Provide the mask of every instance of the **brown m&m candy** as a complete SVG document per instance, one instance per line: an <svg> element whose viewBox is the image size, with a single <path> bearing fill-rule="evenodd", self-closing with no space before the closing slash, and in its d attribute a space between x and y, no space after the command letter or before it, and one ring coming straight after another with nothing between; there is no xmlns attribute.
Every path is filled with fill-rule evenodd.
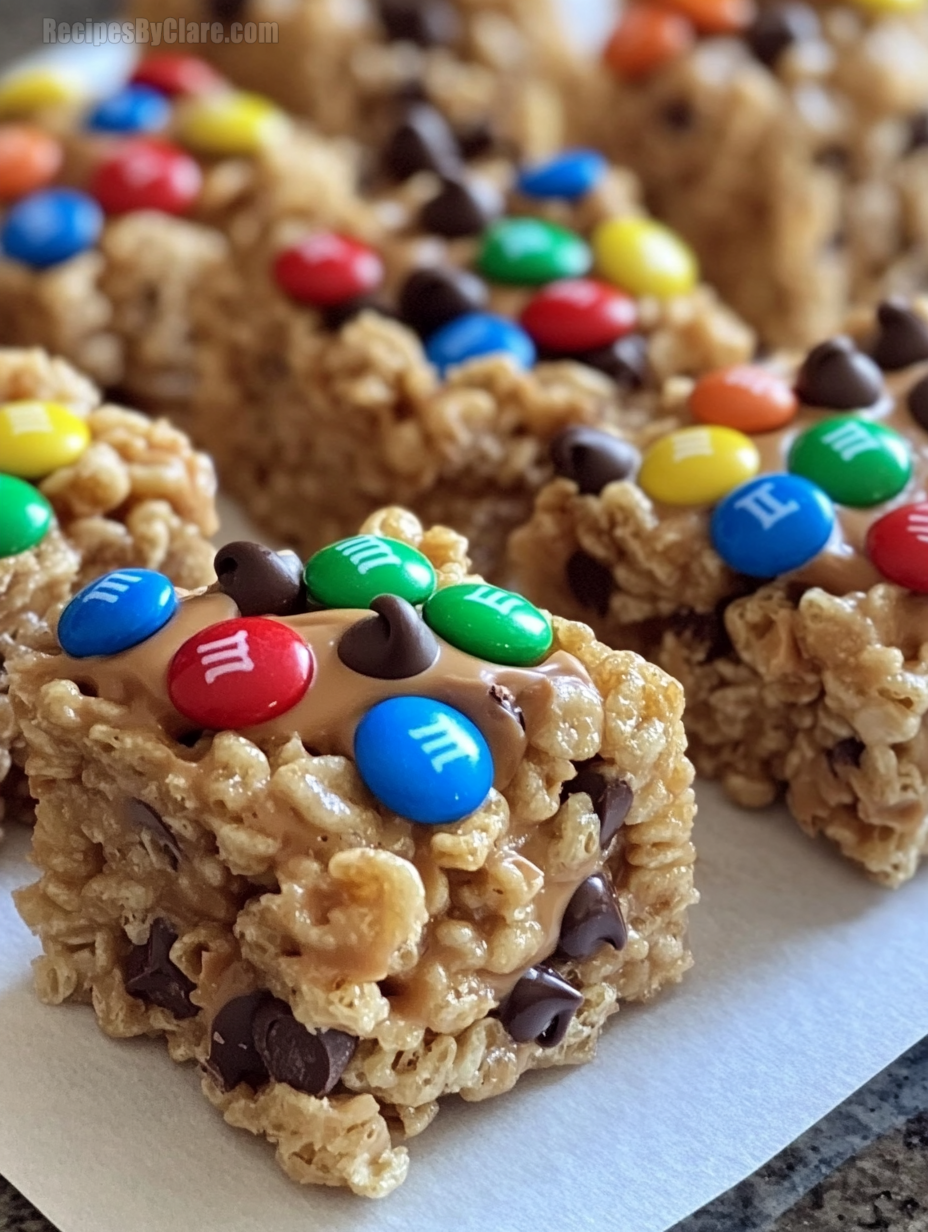
<svg viewBox="0 0 928 1232"><path fill-rule="evenodd" d="M430 267L414 271L406 280L399 294L399 307L402 320L423 337L427 337L456 318L483 309L490 299L487 284L468 270L450 267Z"/></svg>

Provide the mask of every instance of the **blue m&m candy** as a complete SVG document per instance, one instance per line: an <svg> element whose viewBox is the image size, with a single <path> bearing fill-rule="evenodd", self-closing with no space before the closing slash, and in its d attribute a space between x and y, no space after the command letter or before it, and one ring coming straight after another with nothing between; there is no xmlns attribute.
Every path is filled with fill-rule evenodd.
<svg viewBox="0 0 928 1232"><path fill-rule="evenodd" d="M819 553L829 540L835 521L835 509L829 497L815 484L797 475L783 474L766 474L741 485L726 496L715 509L711 523L711 537L717 552L732 569L752 577L772 578L800 567Z"/></svg>
<svg viewBox="0 0 928 1232"><path fill-rule="evenodd" d="M94 131L121 134L149 133L159 131L167 125L171 115L171 104L162 92L144 84L129 84L113 95L102 101L91 113L87 121L87 127Z"/></svg>
<svg viewBox="0 0 928 1232"><path fill-rule="evenodd" d="M554 199L575 201L590 192L599 184L606 172L607 164L603 156L593 149L579 148L565 151L547 161L523 168L517 179L517 186L520 192L527 196L538 199Z"/></svg>
<svg viewBox="0 0 928 1232"><path fill-rule="evenodd" d="M76 658L116 654L145 641L166 625L177 609L177 598L171 581L161 573L146 569L126 569L109 573L88 585L74 597L62 613L57 630L60 645L66 653Z"/></svg>
<svg viewBox="0 0 928 1232"><path fill-rule="evenodd" d="M102 231L104 216L100 205L87 194L72 189L56 188L37 192L20 200L9 210L0 232L0 245L6 256L37 268L46 268L63 262L93 247L97 242Z"/></svg>
<svg viewBox="0 0 928 1232"><path fill-rule="evenodd" d="M522 368L530 368L535 362L537 355L535 346L527 332L511 320L488 313L468 313L453 320L431 335L426 345L426 355L444 377L450 367L493 354L505 355Z"/></svg>
<svg viewBox="0 0 928 1232"><path fill-rule="evenodd" d="M392 811L417 823L433 825L449 824L463 819L482 805L490 792L494 775L492 755L483 734L465 715L445 704L422 696L392 697L375 705L362 719L355 733L355 758L360 776L373 795Z"/></svg>

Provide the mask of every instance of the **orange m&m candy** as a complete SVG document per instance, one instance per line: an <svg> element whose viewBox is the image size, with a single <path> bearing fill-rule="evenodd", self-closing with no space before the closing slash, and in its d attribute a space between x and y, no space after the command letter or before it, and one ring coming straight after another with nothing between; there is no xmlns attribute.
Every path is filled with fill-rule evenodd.
<svg viewBox="0 0 928 1232"><path fill-rule="evenodd" d="M715 34L734 33L745 29L753 19L755 14L755 7L752 0L664 0L668 7L690 20L697 31L703 34Z"/></svg>
<svg viewBox="0 0 928 1232"><path fill-rule="evenodd" d="M773 373L759 366L738 365L708 373L698 380L689 398L689 409L694 419L702 423L729 427L750 434L772 431L784 426L795 416L798 406L797 398L789 384Z"/></svg>
<svg viewBox="0 0 928 1232"><path fill-rule="evenodd" d="M59 142L40 129L25 124L10 124L0 126L0 201L11 201L44 187L55 177L62 163L62 150Z"/></svg>
<svg viewBox="0 0 928 1232"><path fill-rule="evenodd" d="M634 4L623 16L606 46L604 53L605 62L617 74L630 80L643 78L662 66L680 57L694 41L695 35L691 23L678 13L661 8Z"/></svg>

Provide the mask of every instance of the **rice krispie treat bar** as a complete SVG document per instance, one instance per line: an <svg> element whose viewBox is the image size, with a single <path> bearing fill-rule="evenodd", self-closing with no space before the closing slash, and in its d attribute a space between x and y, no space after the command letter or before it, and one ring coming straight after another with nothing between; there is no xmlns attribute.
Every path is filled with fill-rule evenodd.
<svg viewBox="0 0 928 1232"><path fill-rule="evenodd" d="M638 171L653 211L690 241L703 261L708 281L774 345L806 346L840 328L850 305L870 304L887 292L910 292L924 285L927 217L924 206L928 156L928 14L921 4L850 2L841 4L763 3L755 10L747 0L701 0L657 5L645 2L628 7L608 47L601 84L584 101L588 138Z"/></svg>
<svg viewBox="0 0 928 1232"><path fill-rule="evenodd" d="M164 420L155 421L101 401L98 390L67 364L38 350L0 350L0 783L8 796L22 785L16 775L7 779L13 759L22 760L17 731L7 695L4 661L37 633L50 608L66 600L76 586L103 572L141 567L164 571L182 587L198 587L212 579L211 552L205 537L217 528L213 501L215 481L211 463Z"/></svg>
<svg viewBox="0 0 928 1232"><path fill-rule="evenodd" d="M786 362L736 367L677 384L677 411L641 433L638 480L629 477L629 443L590 429L567 430L552 449L559 476L540 493L532 517L511 539L511 564L526 595L570 617L588 619L608 644L635 646L680 679L686 691L689 744L699 772L719 778L733 799L746 806L766 805L784 785L790 809L807 833L822 833L881 882L894 887L912 875L928 847L928 667L924 632L928 609L928 307L891 299L857 321L853 338L839 335L814 347L797 367Z"/></svg>
<svg viewBox="0 0 928 1232"><path fill-rule="evenodd" d="M507 1092L527 1069L588 1061L605 1021L625 1001L647 1000L686 971L685 919L694 895L690 835L693 804L677 683L632 653L607 650L584 625L551 619L523 599L471 575L463 538L393 508L373 517L360 535L322 549L304 567L296 556L238 542L217 553L217 585L179 600L163 577L123 592L106 578L71 601L48 645L14 665L13 698L29 744L29 781L38 801L34 853L42 879L18 895L18 907L45 948L36 970L39 994L49 1003L92 1002L102 1030L115 1037L162 1034L174 1059L201 1063L204 1092L230 1124L268 1137L290 1177L382 1197L405 1178L409 1160L404 1141L427 1128L448 1093L476 1101Z"/></svg>

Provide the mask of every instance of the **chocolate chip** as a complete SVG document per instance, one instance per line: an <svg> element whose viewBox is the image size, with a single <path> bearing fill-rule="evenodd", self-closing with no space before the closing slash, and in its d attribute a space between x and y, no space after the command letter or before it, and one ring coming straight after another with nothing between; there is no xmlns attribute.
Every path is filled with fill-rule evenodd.
<svg viewBox="0 0 928 1232"><path fill-rule="evenodd" d="M534 1042L545 1048L554 1047L563 1040L571 1020L582 1002L582 995L548 967L538 966L529 969L520 979L500 1006L499 1014L502 1024L517 1043Z"/></svg>
<svg viewBox="0 0 928 1232"><path fill-rule="evenodd" d="M334 1088L352 1057L357 1046L357 1038L337 1030L312 1032L295 1018L289 1006L280 1000L273 999L262 1004L255 1014L253 1024L253 1039L258 1054L271 1078L312 1096L325 1096Z"/></svg>
<svg viewBox="0 0 928 1232"><path fill-rule="evenodd" d="M359 620L345 631L338 644L338 658L351 670L368 677L385 680L405 679L421 674L434 664L440 653L439 642L412 605L398 596L382 595L372 601L371 607L377 615Z"/></svg>
<svg viewBox="0 0 928 1232"><path fill-rule="evenodd" d="M794 43L816 38L821 30L817 15L809 6L799 3L786 3L768 9L762 10L744 34L745 40L756 58L772 69L784 51Z"/></svg>
<svg viewBox="0 0 928 1232"><path fill-rule="evenodd" d="M170 950L177 940L178 934L168 921L160 918L153 921L147 942L133 948L125 964L124 981L126 991L132 996L170 1012L177 1019L188 1019L196 1016L199 1011L190 1000L190 994L197 986L170 960Z"/></svg>
<svg viewBox="0 0 928 1232"><path fill-rule="evenodd" d="M267 991L259 991L234 998L219 1010L212 1023L210 1053L204 1066L222 1090L228 1092L244 1082L256 1089L265 1084L269 1077L268 1070L254 1043L254 1025L258 1011L272 999Z"/></svg>
<svg viewBox="0 0 928 1232"><path fill-rule="evenodd" d="M400 292L399 305L402 319L422 336L427 337L442 326L462 315L482 309L488 303L489 291L483 280L467 270L449 267L418 269L408 277Z"/></svg>
<svg viewBox="0 0 928 1232"><path fill-rule="evenodd" d="M235 541L220 549L215 558L214 567L217 574L219 589L236 603L242 616L270 615L285 616L301 612L304 608L304 591L301 562L294 554L279 554L260 544L247 541Z"/></svg>
<svg viewBox="0 0 928 1232"><path fill-rule="evenodd" d="M909 154L928 146L928 111L921 111L910 117L907 147L904 154Z"/></svg>
<svg viewBox="0 0 928 1232"><path fill-rule="evenodd" d="M182 853L175 837L156 810L138 798L129 798L124 802L123 811L126 822L134 828L150 834L166 854L173 868L177 869Z"/></svg>
<svg viewBox="0 0 928 1232"><path fill-rule="evenodd" d="M909 392L907 398L907 403L910 413L917 424L926 431L928 431L928 375L916 383Z"/></svg>
<svg viewBox="0 0 928 1232"><path fill-rule="evenodd" d="M459 18L454 5L447 0L378 0L379 14L389 40L411 42L423 47L450 46L457 42L461 33Z"/></svg>
<svg viewBox="0 0 928 1232"><path fill-rule="evenodd" d="M420 171L430 171L453 177L460 167L460 154L455 137L448 123L438 110L426 103L418 103L409 107L403 120L390 137L383 154L383 168L394 180L403 181Z"/></svg>
<svg viewBox="0 0 928 1232"><path fill-rule="evenodd" d="M458 143L463 158L467 161L489 155L495 151L499 143L499 136L490 120L480 120L455 130Z"/></svg>
<svg viewBox="0 0 928 1232"><path fill-rule="evenodd" d="M562 801L574 794L585 793L589 795L594 810L600 821L600 847L606 851L612 839L624 823L634 799L634 794L628 783L621 779L608 779L600 772L601 761L578 766L578 772L574 778L564 783L561 792Z"/></svg>
<svg viewBox="0 0 928 1232"><path fill-rule="evenodd" d="M611 482L633 478L640 464L640 455L634 447L610 434L594 428L578 425L563 429L550 443L550 456L557 474L576 483L581 494L598 494Z"/></svg>
<svg viewBox="0 0 928 1232"><path fill-rule="evenodd" d="M687 608L680 609L671 616L670 625L673 632L695 650L702 662L711 662L730 653L733 649L731 639L725 621L725 611L728 605L727 600L712 611L700 612Z"/></svg>
<svg viewBox="0 0 928 1232"><path fill-rule="evenodd" d="M694 125L696 117L693 107L686 99L673 99L662 108L660 115L661 121L665 127L673 131L684 132L690 130Z"/></svg>
<svg viewBox="0 0 928 1232"><path fill-rule="evenodd" d="M815 165L823 169L839 173L843 173L847 171L850 161L850 152L846 147L836 144L830 144L817 150L813 160ZM828 242L832 246L836 246L834 237Z"/></svg>
<svg viewBox="0 0 928 1232"><path fill-rule="evenodd" d="M608 612L610 598L615 588L615 584L611 571L604 565L583 550L577 550L567 561L565 575L570 591L580 605L603 616Z"/></svg>
<svg viewBox="0 0 928 1232"><path fill-rule="evenodd" d="M424 205L420 213L420 226L426 231L450 239L479 235L490 222L501 214L503 209L502 196L494 185L487 180L475 177L468 180L454 177L446 177L438 194Z"/></svg>
<svg viewBox="0 0 928 1232"><path fill-rule="evenodd" d="M602 372L614 380L620 388L628 390L644 387L649 374L648 345L646 338L641 335L630 334L607 346L579 353L572 358Z"/></svg>
<svg viewBox="0 0 928 1232"><path fill-rule="evenodd" d="M924 360L928 359L928 323L903 299L893 298L882 302L877 309L878 331L870 352L872 357L883 370L895 371Z"/></svg>
<svg viewBox="0 0 928 1232"><path fill-rule="evenodd" d="M321 311L324 327L331 332L338 332L342 327L365 311L372 311L390 319L398 319L398 313L380 300L372 296L361 296L335 305L324 307Z"/></svg>
<svg viewBox="0 0 928 1232"><path fill-rule="evenodd" d="M564 913L559 939L559 952L570 959L584 960L592 956L604 944L610 944L617 950L623 949L627 941L627 929L612 885L602 873L595 873L586 879L574 893Z"/></svg>
<svg viewBox="0 0 928 1232"><path fill-rule="evenodd" d="M212 19L227 24L240 19L245 15L248 5L248 0L208 0L208 11Z"/></svg>
<svg viewBox="0 0 928 1232"><path fill-rule="evenodd" d="M833 766L848 766L859 767L861 759L865 746L863 742L853 736L840 741L828 752L828 756Z"/></svg>
<svg viewBox="0 0 928 1232"><path fill-rule="evenodd" d="M796 391L800 399L809 406L848 410L869 407L877 401L884 391L883 378L875 363L858 349L850 338L839 335L820 344L808 353L800 368L797 378Z"/></svg>

